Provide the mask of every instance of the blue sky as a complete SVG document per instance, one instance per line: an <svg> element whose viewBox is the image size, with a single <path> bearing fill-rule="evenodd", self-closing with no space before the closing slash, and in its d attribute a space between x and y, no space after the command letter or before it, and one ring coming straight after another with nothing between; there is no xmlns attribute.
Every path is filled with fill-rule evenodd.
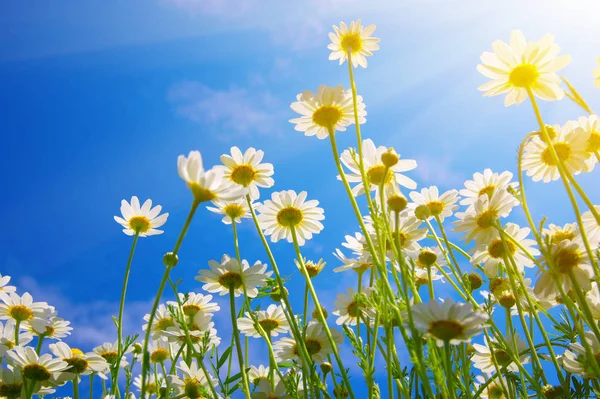
<svg viewBox="0 0 600 399"><path fill-rule="evenodd" d="M566 2L395 1L309 0L302 2L247 0L70 1L0 3L0 108L0 176L2 180L0 247L0 273L11 275L21 292L30 291L36 299L51 302L77 329L68 342L87 349L115 337L110 315L116 314L121 281L130 243L112 217L118 213L120 200L135 195L152 199L170 213L164 235L141 240L132 269L126 330L139 328L163 272L161 256L173 246L192 198L177 175L176 157L191 150L201 150L208 167L232 146L261 148L275 167L275 190L305 190L325 207L325 230L303 249L309 258L324 257L331 267L316 282L326 306L331 307L337 291L354 282L350 276L332 279L335 260L330 252L357 229L342 187L338 182L328 142L302 136L286 121L294 116L289 106L298 92L323 84L347 86L347 69L327 60L330 25L358 18L378 25L375 36L381 37L381 50L369 59L369 68L356 70L357 86L367 105L368 117L362 133L380 145L392 146L404 157L418 160L419 167L410 175L423 187L436 183L441 189L461 188L463 181L484 168L515 171L516 148L525 133L537 128L529 104L504 109L501 98L483 98L476 88L486 80L475 71L480 55L496 39L508 40L510 30L520 28L531 41L552 32L564 52L573 55L573 62L564 72L594 108L600 108L591 75L600 46L600 27L595 19L600 8L594 1ZM202 209L195 219L180 253L180 262L174 272L185 290L201 289L192 277L211 260L233 252L230 229L216 216ZM535 218L552 215L551 222L562 223L573 220L560 184L540 185L527 180ZM580 109L566 101L541 104L544 117L548 123L560 123L580 116ZM241 227L242 256L251 261L267 259L250 223ZM281 268L299 282L290 244L273 244ZM580 179L594 200L600 192L592 174ZM356 145L353 131L338 134L340 149Z"/></svg>

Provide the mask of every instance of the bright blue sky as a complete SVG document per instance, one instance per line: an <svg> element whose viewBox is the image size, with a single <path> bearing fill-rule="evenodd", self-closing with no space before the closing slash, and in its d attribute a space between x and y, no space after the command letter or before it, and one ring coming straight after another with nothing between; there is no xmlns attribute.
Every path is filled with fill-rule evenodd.
<svg viewBox="0 0 600 399"><path fill-rule="evenodd" d="M480 55L496 39L508 40L511 29L520 28L532 41L549 32L574 61L564 72L595 109L600 107L590 76L600 49L600 28L595 19L600 8L595 2L516 2L410 2L387 1L313 0L292 3L254 0L170 0L105 2L96 0L83 2L51 1L3 2L0 7L0 125L3 141L0 151L1 196L0 273L12 275L19 289L54 304L77 329L69 342L86 350L115 336L110 316L116 314L120 285L130 243L113 220L122 198L151 198L170 213L163 236L141 240L134 262L128 299L128 329L141 326L141 316L147 311L163 270L160 256L173 246L192 198L176 174L176 157L191 150L201 150L208 167L232 146L261 148L275 167L276 190L305 190L325 207L325 230L304 248L308 258L324 257L331 267L316 282L329 309L337 292L353 281L350 275L332 279L333 249L356 228L342 186L336 180L328 142L302 136L286 121L294 116L289 106L297 93L323 84L347 86L347 69L327 60L330 25L357 18L376 24L381 50L369 59L369 68L356 70L357 85L367 104L368 120L362 131L378 145L394 146L403 157L416 159L420 167L410 175L423 187L436 183L442 189L461 188L463 181L484 168L515 171L516 148L524 134L536 128L529 104L504 109L501 97L483 98L476 88L486 80L474 70ZM209 259L219 259L223 253L233 253L230 230L216 215L200 210L184 243L174 277L183 279L183 289L200 290L193 278ZM528 185L535 217L552 214L556 223L572 221L560 185ZM582 113L568 101L541 104L546 122L559 124ZM242 226L242 256L252 261L267 258L250 223ZM290 244L273 244L281 268L299 281ZM591 174L580 179L594 200L600 193ZM357 145L351 130L338 136L340 149Z"/></svg>

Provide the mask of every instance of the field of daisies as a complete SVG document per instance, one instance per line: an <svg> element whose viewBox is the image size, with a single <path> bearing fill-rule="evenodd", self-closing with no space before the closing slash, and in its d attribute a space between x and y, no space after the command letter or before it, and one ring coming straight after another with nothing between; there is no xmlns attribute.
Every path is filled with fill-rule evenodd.
<svg viewBox="0 0 600 399"><path fill-rule="evenodd" d="M436 186L419 188L409 175L418 165L414 160L360 134L368 112L355 82L355 73L366 73L367 61L379 48L374 25L365 26L359 21L332 27L329 60L338 61L348 78L348 88L322 85L298 94L290 106L298 116L290 121L294 129L331 148L339 184L345 188L358 231L332 250L336 263L303 257L303 246L324 229L325 213L315 196L274 186L274 167L261 149L232 147L218 165L205 165L200 151L194 150L176 159L182 190L190 191L190 211L183 226L168 225L168 229L181 229L177 240L163 257L164 272L151 307L139 325L139 334L124 335L123 322L131 267L143 241L158 240L168 216L161 206L135 196L121 202L120 215L113 217L124 231L123 245L131 245L129 259L123 259L122 292L114 320L116 340L83 350L69 346L69 335L77 334L56 308L11 285L11 276L0 276L0 397L10 399L70 395L74 398L241 398L264 399L289 398L503 398L594 398L600 396L600 209L579 184L576 176L593 171L600 158L600 120L560 70L572 60L561 53L551 34L529 42L519 30L511 32L508 42L497 39L483 55L477 69L487 81L478 88L486 96L504 96L505 106L527 106L540 127L518 141L517 172L482 170L458 188L441 193ZM220 259L205 259L198 273L187 278L197 280L197 292L181 292L170 273L178 265L178 253L199 214L206 211L220 214L231 235L231 251ZM526 187L558 180L570 199L572 223L555 225L550 215L539 221L531 216ZM323 307L313 282L324 268L353 276L354 287L340 289L332 309ZM558 125L546 125L539 110L539 101L572 101L580 107L581 117ZM237 239L240 223L256 230L256 241L248 244L263 248L265 263L246 259ZM275 257L270 246L280 241L294 248L299 279L288 279L289 273ZM335 141L338 134L356 135L355 148L340 149ZM265 350L263 365L250 358L248 348L260 341ZM528 224L517 225L511 215L520 206ZM291 308L291 295L303 299L303 306ZM600 88L600 66L590 76ZM214 296L225 296L229 307L221 307ZM451 232L461 233L461 240L450 241ZM445 298L435 294L444 285Z"/></svg>

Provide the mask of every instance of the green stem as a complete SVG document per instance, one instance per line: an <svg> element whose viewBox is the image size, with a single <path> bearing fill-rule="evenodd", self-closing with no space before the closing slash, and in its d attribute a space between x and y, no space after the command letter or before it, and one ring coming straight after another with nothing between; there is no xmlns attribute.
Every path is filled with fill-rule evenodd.
<svg viewBox="0 0 600 399"><path fill-rule="evenodd" d="M230 304L231 318L233 331L238 359L240 370L242 377L242 381L243 389L247 399L251 398L250 397L250 391L247 373L246 372L240 339L239 334L239 330L237 324L237 314L235 308L235 290L233 286L229 288L230 298Z"/></svg>
<svg viewBox="0 0 600 399"><path fill-rule="evenodd" d="M93 372L91 375L90 373L89 391L89 399L93 399L93 386L94 378L95 374ZM130 398L125 398L128 399Z"/></svg>
<svg viewBox="0 0 600 399"><path fill-rule="evenodd" d="M79 397L79 379L80 378L76 377L72 380L73 390L73 399L78 399Z"/></svg>
<svg viewBox="0 0 600 399"><path fill-rule="evenodd" d="M42 345L44 338L43 334L38 336L38 341L36 347L36 354L40 354L42 347Z"/></svg>

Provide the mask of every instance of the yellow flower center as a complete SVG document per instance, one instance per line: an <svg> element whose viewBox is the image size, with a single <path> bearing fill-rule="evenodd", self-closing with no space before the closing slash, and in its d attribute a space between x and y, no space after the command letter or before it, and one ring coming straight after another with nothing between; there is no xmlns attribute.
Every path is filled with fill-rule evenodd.
<svg viewBox="0 0 600 399"><path fill-rule="evenodd" d="M560 248L554 256L554 261L556 267L560 273L567 273L575 267L578 266L581 260L581 257L579 253L576 249L566 248Z"/></svg>
<svg viewBox="0 0 600 399"><path fill-rule="evenodd" d="M45 367L39 364L28 364L23 367L22 372L23 376L35 381L39 382L46 381L51 378L52 375L49 370Z"/></svg>
<svg viewBox="0 0 600 399"><path fill-rule="evenodd" d="M149 219L144 216L133 216L128 222L130 229L138 233L144 233L151 229L151 223Z"/></svg>
<svg viewBox="0 0 600 399"><path fill-rule="evenodd" d="M563 162L567 161L570 157L572 153L571 147L568 143L560 142L554 144L554 148L557 155L559 159ZM548 147L541 153L542 160L546 165L551 166L557 166L557 165L549 147Z"/></svg>
<svg viewBox="0 0 600 399"><path fill-rule="evenodd" d="M595 152L599 150L600 150L600 132L596 131L592 131L590 136L587 142L587 146L586 151L591 152Z"/></svg>
<svg viewBox="0 0 600 399"><path fill-rule="evenodd" d="M367 170L367 175L371 184L375 185L379 185L383 182L386 184L390 183L393 177L393 172L389 168L387 174L385 174L386 167L382 164L378 164L371 167Z"/></svg>
<svg viewBox="0 0 600 399"><path fill-rule="evenodd" d="M424 268L434 265L437 260L437 255L436 253L432 251L427 249L422 249L424 250L421 250L418 256L416 264L421 267Z"/></svg>
<svg viewBox="0 0 600 399"><path fill-rule="evenodd" d="M321 343L317 340L315 339L307 338L305 341L306 348L308 352L311 356L316 354L320 352L322 348L322 347Z"/></svg>
<svg viewBox="0 0 600 399"><path fill-rule="evenodd" d="M431 215L436 216L440 214L444 210L445 206L444 202L438 201L432 201L426 204L429 209L431 213Z"/></svg>
<svg viewBox="0 0 600 399"><path fill-rule="evenodd" d="M343 115L342 111L339 107L335 106L324 105L319 108L314 112L312 117L313 123L322 127L329 128L333 128L341 119Z"/></svg>
<svg viewBox="0 0 600 399"><path fill-rule="evenodd" d="M493 352L495 356L496 360L500 366L505 366L509 365L512 361L512 360L509 354L505 351L501 349L497 349L499 350L494 350Z"/></svg>
<svg viewBox="0 0 600 399"><path fill-rule="evenodd" d="M400 247L404 247L405 243L408 241L409 237L405 232L399 231L398 231L397 235L395 231L392 232L392 237L394 241L394 243L399 243Z"/></svg>
<svg viewBox="0 0 600 399"><path fill-rule="evenodd" d="M219 284L226 288L231 289L231 288L236 289L242 286L242 280L240 274L232 272L228 272L220 276L218 280Z"/></svg>
<svg viewBox="0 0 600 399"><path fill-rule="evenodd" d="M199 311L203 310L202 307L196 304L187 304L182 306L182 308L183 312L186 316L191 317L195 316Z"/></svg>
<svg viewBox="0 0 600 399"><path fill-rule="evenodd" d="M0 383L0 397L3 397L11 399L12 398L20 398L21 396L21 392L23 388L23 384L21 383Z"/></svg>
<svg viewBox="0 0 600 399"><path fill-rule="evenodd" d="M234 182L245 187L249 185L254 179L256 172L251 165L244 164L235 166L231 172L230 179Z"/></svg>
<svg viewBox="0 0 600 399"><path fill-rule="evenodd" d="M292 227L296 226L302 222L303 218L303 214L301 210L295 207L287 207L282 209L278 212L276 217L279 225L286 227Z"/></svg>
<svg viewBox="0 0 600 399"><path fill-rule="evenodd" d="M188 186L192 192L197 202L202 202L211 201L217 198L217 195L212 191L200 186L198 183L190 182Z"/></svg>
<svg viewBox="0 0 600 399"><path fill-rule="evenodd" d="M488 387L487 391L488 397L490 399L501 399L505 398L504 391L501 386L494 384L490 384Z"/></svg>
<svg viewBox="0 0 600 399"><path fill-rule="evenodd" d="M71 348L71 352L73 356L84 356L84 352L77 348Z"/></svg>
<svg viewBox="0 0 600 399"><path fill-rule="evenodd" d="M279 321L275 319L263 319L258 322L265 331L265 332L269 333L277 328L281 325Z"/></svg>
<svg viewBox="0 0 600 399"><path fill-rule="evenodd" d="M477 225L482 229L487 229L493 227L494 224L498 217L497 211L494 209L489 209L489 210L483 212L477 219Z"/></svg>
<svg viewBox="0 0 600 399"><path fill-rule="evenodd" d="M42 334L46 337L53 337L56 331L56 329L52 326L45 326L45 330L46 330L44 334Z"/></svg>
<svg viewBox="0 0 600 399"><path fill-rule="evenodd" d="M478 196L483 196L481 195L487 194L490 199L493 194L496 187L495 185L488 185L480 190L478 194Z"/></svg>
<svg viewBox="0 0 600 399"><path fill-rule="evenodd" d="M309 277L313 278L317 276L323 268L320 263L316 264L311 261L309 261L305 263L305 265L306 269L309 276Z"/></svg>
<svg viewBox="0 0 600 399"><path fill-rule="evenodd" d="M10 340L6 340L1 344L8 348L8 350L10 350L14 348L15 344L13 341Z"/></svg>
<svg viewBox="0 0 600 399"><path fill-rule="evenodd" d="M570 231L564 230L560 231L558 231L554 233L551 237L551 241L553 244L557 244L565 240L571 240L575 237L575 233Z"/></svg>
<svg viewBox="0 0 600 399"><path fill-rule="evenodd" d="M356 273L361 274L362 274L369 269L372 265L369 263L361 263L354 267L353 268L353 269Z"/></svg>
<svg viewBox="0 0 600 399"><path fill-rule="evenodd" d="M344 34L341 38L340 43L341 48L345 50L348 53L353 53L360 52L363 47L363 41L359 33L349 33Z"/></svg>
<svg viewBox="0 0 600 399"><path fill-rule="evenodd" d="M101 358L102 356L109 364L113 364L117 359L118 357L118 353L116 352L112 352L106 352L101 354Z"/></svg>
<svg viewBox="0 0 600 399"><path fill-rule="evenodd" d="M240 218L244 216L246 212L242 206L238 204L227 204L223 209L224 213L228 216L233 220L239 219Z"/></svg>
<svg viewBox="0 0 600 399"><path fill-rule="evenodd" d="M192 399L205 399L210 397L210 394L207 389L203 386L201 384L197 379L186 378L184 381L184 387L183 392L184 390L185 397Z"/></svg>
<svg viewBox="0 0 600 399"><path fill-rule="evenodd" d="M451 320L438 320L433 322L432 322L429 329L429 333L435 337L443 341L449 341L458 337L463 333L463 326L459 323L455 321Z"/></svg>
<svg viewBox="0 0 600 399"><path fill-rule="evenodd" d="M32 310L27 307L23 305L13 305L9 307L8 308L8 314L16 321L20 322L24 321L29 320L33 318L33 314Z"/></svg>
<svg viewBox="0 0 600 399"><path fill-rule="evenodd" d="M509 80L512 85L520 88L524 88L531 87L536 81L540 74L537 67L535 65L527 64L523 64L518 66L512 70L509 76Z"/></svg>
<svg viewBox="0 0 600 399"><path fill-rule="evenodd" d="M150 383L148 383L147 388L146 387L147 392L151 395L157 392L157 387L156 383L152 382Z"/></svg>
<svg viewBox="0 0 600 399"><path fill-rule="evenodd" d="M64 361L71 366L68 370L68 371L72 373L79 374L83 373L88 367L88 362L84 359L80 357L74 357L70 358L64 359L62 360Z"/></svg>
<svg viewBox="0 0 600 399"><path fill-rule="evenodd" d="M157 321L156 325L155 325L157 330L161 331L165 331L168 327L173 327L175 324L172 318L162 318Z"/></svg>
<svg viewBox="0 0 600 399"><path fill-rule="evenodd" d="M347 306L346 310L349 316L350 316L353 318L358 318L360 314L360 308L359 304L355 301L353 301Z"/></svg>
<svg viewBox="0 0 600 399"><path fill-rule="evenodd" d="M515 254L516 248L514 244L510 241L506 241L506 245L508 249L508 254L505 250L504 244L501 239L496 239L492 243L488 245L488 252L491 257L497 259L503 259L506 254L511 256Z"/></svg>
<svg viewBox="0 0 600 399"><path fill-rule="evenodd" d="M166 361L169 357L169 353L166 349L162 348L159 348L151 353L150 358L151 362L156 363L162 363Z"/></svg>

